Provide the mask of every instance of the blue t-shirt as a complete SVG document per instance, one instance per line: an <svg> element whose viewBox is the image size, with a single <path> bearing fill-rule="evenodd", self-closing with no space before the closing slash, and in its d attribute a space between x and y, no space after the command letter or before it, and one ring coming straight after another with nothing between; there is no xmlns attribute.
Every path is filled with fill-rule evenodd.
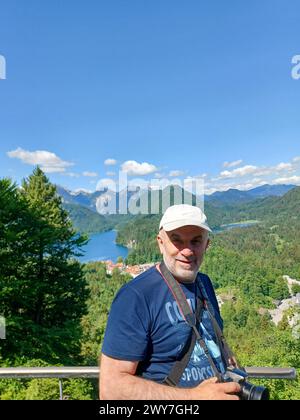
<svg viewBox="0 0 300 420"><path fill-rule="evenodd" d="M107 356L121 360L132 361L139 361L137 374L145 378L161 383L169 373L174 363L180 355L183 348L191 333L191 329L184 320L181 314L176 301L167 285L156 267L152 267L122 287L117 294L113 302L109 316L102 351ZM213 375L212 369L202 348L196 343L193 353L180 381L179 386L184 387L193 387ZM215 317L221 328L223 325L214 291L210 279L206 275L198 273L196 282L191 284L181 284L182 288L191 307L195 310L195 291L197 282L204 297L209 303ZM204 309L199 329L220 372L224 373L224 367L212 325L206 310Z"/></svg>

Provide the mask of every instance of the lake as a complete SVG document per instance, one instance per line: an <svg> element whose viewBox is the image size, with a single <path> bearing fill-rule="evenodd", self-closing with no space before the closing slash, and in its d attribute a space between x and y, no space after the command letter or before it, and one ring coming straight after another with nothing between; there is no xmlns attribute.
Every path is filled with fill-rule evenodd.
<svg viewBox="0 0 300 420"><path fill-rule="evenodd" d="M117 262L117 259L120 255L122 258L126 258L128 254L128 248L116 244L115 239L116 241L117 232L115 229L110 231L104 232L91 235L89 243L84 247L82 248L84 255L78 259L83 263L91 261L95 261L112 260L113 262Z"/></svg>
<svg viewBox="0 0 300 420"><path fill-rule="evenodd" d="M99 261L110 260L116 263L118 258L120 255L123 259L127 257L128 253L128 248L119 245L115 242L117 234L117 230L113 230L104 232L91 235L89 243L83 249L85 255L78 259L83 263L91 261ZM243 228L259 223L258 221L248 221L244 222L223 225L218 229L216 229L212 232L215 234L231 229L242 227Z"/></svg>
<svg viewBox="0 0 300 420"><path fill-rule="evenodd" d="M251 220L249 221L242 222L236 223L226 224L222 225L218 228L213 230L213 233L219 233L236 228L244 228L252 226L257 224L261 222L255 220Z"/></svg>

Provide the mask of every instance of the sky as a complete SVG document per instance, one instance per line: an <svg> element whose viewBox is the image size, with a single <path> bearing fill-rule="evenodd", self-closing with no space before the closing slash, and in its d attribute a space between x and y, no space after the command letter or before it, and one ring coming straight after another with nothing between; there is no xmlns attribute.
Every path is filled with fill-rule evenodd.
<svg viewBox="0 0 300 420"><path fill-rule="evenodd" d="M125 172L130 179L141 178L148 182L153 179L203 179L206 193L232 188L249 189L266 183L300 185L300 43L299 28L300 4L298 0L227 0L187 0L151 0L63 0L42 1L32 0L1 0L0 17L0 177L9 177L19 184L38 164L53 182L74 191L81 189L93 191L107 179L118 181L120 171Z"/></svg>

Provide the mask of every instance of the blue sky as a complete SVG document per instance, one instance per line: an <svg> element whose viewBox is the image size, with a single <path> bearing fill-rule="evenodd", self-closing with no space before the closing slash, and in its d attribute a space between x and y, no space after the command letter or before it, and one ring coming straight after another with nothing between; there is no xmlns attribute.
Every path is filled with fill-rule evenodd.
<svg viewBox="0 0 300 420"><path fill-rule="evenodd" d="M181 178L204 176L206 192L234 187L245 189L266 183L291 183L300 185L300 79L293 78L293 57L300 54L299 20L300 4L298 0L255 0L246 2L238 0L186 1L172 0L105 0L73 1L2 0L0 14L0 55L6 60L6 79L0 79L0 177L8 176L17 182L30 174L35 164L40 164L52 181L73 190L81 188L94 191L100 179L116 179L120 169L126 170L131 177L142 177L147 180L160 177Z"/></svg>

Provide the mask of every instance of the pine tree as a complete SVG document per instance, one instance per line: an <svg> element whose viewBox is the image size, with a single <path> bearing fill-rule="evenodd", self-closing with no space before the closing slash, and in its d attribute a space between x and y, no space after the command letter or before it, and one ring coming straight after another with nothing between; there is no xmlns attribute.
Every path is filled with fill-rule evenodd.
<svg viewBox="0 0 300 420"><path fill-rule="evenodd" d="M85 312L85 302L87 295L85 282L80 264L74 257L80 254L80 247L86 243L86 238L76 233L66 211L62 207L61 198L57 195L55 186L50 183L48 179L40 168L36 168L31 176L23 182L21 192L11 191L11 195L16 194L16 209L8 210L8 217L12 226L20 226L21 237L23 242L18 244L14 235L12 250L19 249L17 253L18 268L11 257L9 261L14 275L9 277L7 273L3 280L6 291L7 302L5 313L7 320L7 338L2 346L2 353L4 357L23 357L27 359L38 358L48 362L72 363L75 355L79 354L80 324L80 318ZM22 217L15 215L19 206L24 207ZM9 247L9 242L6 234L6 247Z"/></svg>
<svg viewBox="0 0 300 420"><path fill-rule="evenodd" d="M24 264L24 249L26 249L27 237L26 222L29 218L25 203L21 199L16 186L8 179L2 179L0 182L0 315L7 316L13 312L17 300L21 293L21 284L20 280L22 268Z"/></svg>

